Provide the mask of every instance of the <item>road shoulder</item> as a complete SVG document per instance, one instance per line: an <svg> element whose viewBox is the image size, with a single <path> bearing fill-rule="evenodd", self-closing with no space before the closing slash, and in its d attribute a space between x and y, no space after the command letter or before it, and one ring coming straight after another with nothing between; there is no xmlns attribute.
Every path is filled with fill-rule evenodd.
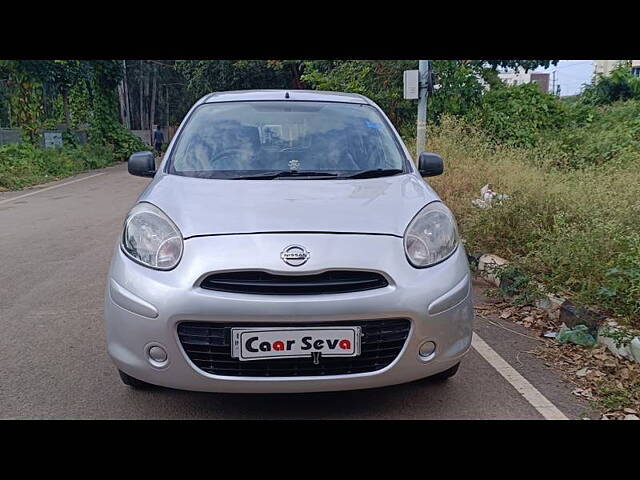
<svg viewBox="0 0 640 480"><path fill-rule="evenodd" d="M511 366L562 412L570 419L599 418L598 414L587 401L577 397L571 393L575 386L567 382L561 374L536 355L535 351L543 341L530 330L524 327L502 319L497 315L480 315L476 313L474 323L474 331ZM474 295L476 304L487 301L486 291L490 286L480 279L474 279Z"/></svg>

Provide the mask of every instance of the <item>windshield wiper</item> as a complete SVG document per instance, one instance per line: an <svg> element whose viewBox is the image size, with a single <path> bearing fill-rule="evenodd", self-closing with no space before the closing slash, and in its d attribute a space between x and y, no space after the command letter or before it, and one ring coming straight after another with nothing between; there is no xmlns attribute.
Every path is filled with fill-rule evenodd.
<svg viewBox="0 0 640 480"><path fill-rule="evenodd" d="M235 177L231 177L231 179L236 180L251 180L255 179L257 180L272 179L284 177L323 177L332 178L339 175L336 173L328 172L306 171L278 171L276 172L269 172L260 174L244 176Z"/></svg>
<svg viewBox="0 0 640 480"><path fill-rule="evenodd" d="M351 175L342 175L338 178L372 178L379 177L390 176L398 174L403 173L403 169L374 169L368 170L361 171Z"/></svg>

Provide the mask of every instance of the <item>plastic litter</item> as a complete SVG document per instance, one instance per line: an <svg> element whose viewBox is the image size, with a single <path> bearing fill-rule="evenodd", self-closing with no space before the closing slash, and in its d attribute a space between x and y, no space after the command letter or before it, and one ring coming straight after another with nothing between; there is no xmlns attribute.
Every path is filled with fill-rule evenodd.
<svg viewBox="0 0 640 480"><path fill-rule="evenodd" d="M630 343L629 347L632 354L636 362L640 363L640 337L635 337Z"/></svg>
<svg viewBox="0 0 640 480"><path fill-rule="evenodd" d="M600 328L598 332L597 342L602 345L606 346L608 350L618 358L624 358L631 361L634 361L634 356L632 350L632 343L620 342L612 335L616 333L625 332L617 324L613 324L610 321L608 327Z"/></svg>
<svg viewBox="0 0 640 480"><path fill-rule="evenodd" d="M483 209L490 208L495 204L498 205L502 203L502 201L510 198L510 196L505 194L499 194L493 191L491 184L487 184L481 188L480 193L480 198L473 200L472 203L473 205Z"/></svg>
<svg viewBox="0 0 640 480"><path fill-rule="evenodd" d="M556 337L556 342L560 344L569 343L589 347L596 345L596 339L589 332L589 328L585 325L577 325L571 329L564 324Z"/></svg>

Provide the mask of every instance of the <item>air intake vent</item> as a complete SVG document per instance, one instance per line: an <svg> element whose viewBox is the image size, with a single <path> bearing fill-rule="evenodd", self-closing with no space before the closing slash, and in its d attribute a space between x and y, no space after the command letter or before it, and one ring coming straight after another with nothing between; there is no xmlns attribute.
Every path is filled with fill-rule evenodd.
<svg viewBox="0 0 640 480"><path fill-rule="evenodd" d="M201 282L201 287L205 289L227 292L250 294L277 295L308 295L345 293L363 291L384 287L388 285L387 280L381 275L375 272L359 271L329 271L312 275L278 275L260 271L240 271L211 274Z"/></svg>
<svg viewBox="0 0 640 480"><path fill-rule="evenodd" d="M181 344L190 360L200 369L211 374L230 376L283 377L309 376L346 375L380 370L391 364L402 350L410 330L410 321L406 319L386 319L382 320L366 320L333 322L253 323L181 322L177 328ZM287 358L244 361L231 357L231 329L235 327L318 327L322 326L335 327L341 325L360 326L362 334L360 356L346 358L334 357L321 358L317 365L311 358Z"/></svg>

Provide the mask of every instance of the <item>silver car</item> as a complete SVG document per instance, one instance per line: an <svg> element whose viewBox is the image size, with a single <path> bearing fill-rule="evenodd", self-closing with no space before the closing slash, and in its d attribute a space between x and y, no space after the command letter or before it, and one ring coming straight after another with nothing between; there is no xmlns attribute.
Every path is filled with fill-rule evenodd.
<svg viewBox="0 0 640 480"><path fill-rule="evenodd" d="M129 173L153 178L127 216L111 264L105 294L105 316L108 350L125 384L135 387L154 385L197 391L224 392L313 392L370 388L402 383L431 376L442 380L454 375L471 342L473 314L468 260L458 237L454 216L422 177L441 174L444 166L438 154L421 153L417 169L394 126L376 104L362 95L299 90L215 92L200 99L186 115L157 170L152 152L134 153L129 160Z"/></svg>

